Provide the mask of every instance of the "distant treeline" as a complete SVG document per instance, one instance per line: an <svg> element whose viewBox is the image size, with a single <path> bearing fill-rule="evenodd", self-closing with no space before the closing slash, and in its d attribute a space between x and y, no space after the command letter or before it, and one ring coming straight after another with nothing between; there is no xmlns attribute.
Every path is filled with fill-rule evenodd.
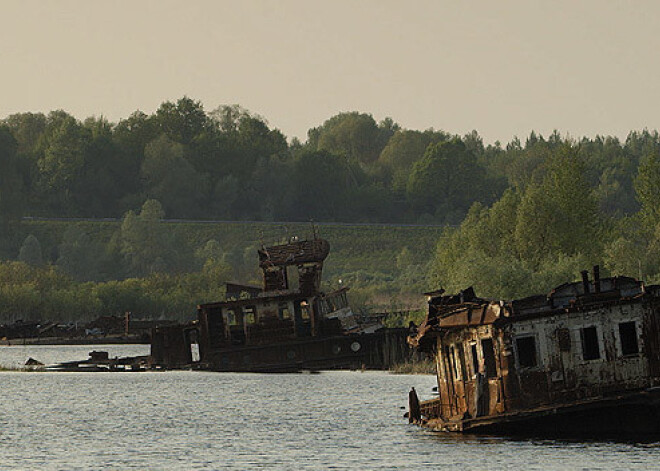
<svg viewBox="0 0 660 471"><path fill-rule="evenodd" d="M81 122L64 111L13 114L0 122L1 211L5 219L21 215L42 216L120 217L129 210L136 210L148 199L158 200L168 218L194 219L307 221L460 223L472 203L493 204L507 188L524 186L534 179L544 161L559 147L570 145L585 167L587 181L595 193L600 208L608 215L626 215L639 209L631 186L641 160L659 149L660 141L657 132L632 132L624 142L612 137L569 139L554 133L546 138L533 133L523 143L515 137L510 143L485 145L476 131L461 137L437 130L404 130L389 118L377 123L370 114L353 112L337 114L309 132L305 142L287 138L263 119L237 106L222 106L207 113L200 102L185 97L175 102L165 102L151 116L138 111L115 124L95 116Z"/></svg>
<svg viewBox="0 0 660 471"><path fill-rule="evenodd" d="M389 118L377 123L368 113L340 113L309 131L306 142L288 139L262 119L237 106L223 106L206 113L201 103L185 97L175 102L164 102L152 116L138 111L115 124L98 117L80 121L63 111L15 114L0 122L0 255L6 260L18 260L35 270L52 270L74 283L122 283L166 276L187 287L185 277L211 273L245 282L259 277L245 262L259 243L230 243L203 231L164 230L160 218L234 220L441 224L459 226L429 231L438 246L413 238L399 240L379 263L371 263L361 255L379 249L380 237L355 239L355 251L339 255L341 271L327 271L332 283L342 275L355 286L354 299L387 302L387 297L411 295L430 286L455 290L474 284L479 294L512 298L546 290L577 275L580 270L598 262L607 274L625 274L660 280L660 137L656 131L631 132L623 142L614 137L570 138L554 133L545 137L533 132L526 139L486 145L475 131L462 137L435 130L405 130ZM122 218L111 230L96 231L104 225L67 224L56 235L19 220L22 216ZM200 301L211 287L198 280L203 291L185 295ZM14 275L7 275L1 289L12 288ZM380 227L376 230L385 234L392 228Z"/></svg>

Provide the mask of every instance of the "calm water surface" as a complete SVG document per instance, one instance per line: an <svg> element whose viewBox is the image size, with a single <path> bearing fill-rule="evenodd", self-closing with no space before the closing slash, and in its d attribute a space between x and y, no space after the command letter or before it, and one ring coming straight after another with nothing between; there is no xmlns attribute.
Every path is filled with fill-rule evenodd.
<svg viewBox="0 0 660 471"><path fill-rule="evenodd" d="M436 380L430 376L396 376L378 372L330 372L313 375L275 375L187 372L86 373L0 372L2 399L0 403L0 469L357 469L544 469L660 469L660 443L573 442L451 436L429 432L408 424L402 417L410 385L420 392L430 391ZM83 359L91 349L107 349L111 356L146 354L145 346L75 347L0 347L0 364L22 364L30 356L45 362Z"/></svg>

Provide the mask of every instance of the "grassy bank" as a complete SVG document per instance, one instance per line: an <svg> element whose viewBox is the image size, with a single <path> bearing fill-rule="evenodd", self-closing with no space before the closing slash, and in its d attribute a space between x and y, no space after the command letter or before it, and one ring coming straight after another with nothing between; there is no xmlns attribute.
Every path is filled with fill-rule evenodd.
<svg viewBox="0 0 660 471"><path fill-rule="evenodd" d="M400 363L396 365L390 369L390 373L395 374L436 374L436 364L434 360L429 358L430 359L425 359Z"/></svg>
<svg viewBox="0 0 660 471"><path fill-rule="evenodd" d="M347 225L330 223L317 226L318 234L330 242L331 250L325 268L326 276L335 276L360 270L393 274L397 271L396 258L406 246L411 252L411 263L422 263L428 260L443 229L437 226L371 225ZM311 223L218 222L214 223L169 222L164 225L166 230L176 234L193 247L199 247L214 238L225 251L255 248L263 243L267 245L284 241L289 237L296 236L303 238L312 236ZM23 221L16 237L18 241L32 233L39 241L46 259L55 254L65 231L72 224L79 226L95 241L107 246L121 222L89 221ZM258 261L254 253L254 265Z"/></svg>

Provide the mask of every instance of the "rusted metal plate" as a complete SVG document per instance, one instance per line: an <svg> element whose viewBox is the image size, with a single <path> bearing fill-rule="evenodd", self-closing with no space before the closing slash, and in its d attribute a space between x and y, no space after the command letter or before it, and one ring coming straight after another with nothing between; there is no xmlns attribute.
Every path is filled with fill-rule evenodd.
<svg viewBox="0 0 660 471"><path fill-rule="evenodd" d="M428 317L418 331L409 338L409 343L435 353L437 362L439 400L419 405L423 415L439 429L462 431L480 428L495 430L499 426L526 428L524 417L531 421L569 424L570 414L562 415L560 421L552 410L574 410L576 416L587 416L586 410L595 405L610 408L617 397L637 397L639 411L655 412L660 401L660 356L660 290L628 277L601 278L596 268L593 283L584 272L582 282L564 284L548 293L510 302L498 302L479 299L470 289L456 295L430 297ZM653 401L644 399L653 396Z"/></svg>

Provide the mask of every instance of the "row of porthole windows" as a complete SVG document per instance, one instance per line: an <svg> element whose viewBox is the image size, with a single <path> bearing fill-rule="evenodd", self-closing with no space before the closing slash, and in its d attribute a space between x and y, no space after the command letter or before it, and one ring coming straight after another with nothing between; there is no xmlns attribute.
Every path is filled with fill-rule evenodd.
<svg viewBox="0 0 660 471"><path fill-rule="evenodd" d="M536 340L536 336L531 335L519 336L515 338L515 354L518 367L523 368L532 368L540 366L540 361L538 347ZM619 352L621 357L637 355L639 352L639 347L636 321L626 321L618 324L618 328ZM586 326L579 329L580 335L581 358L585 361L597 360L601 358L601 344L597 326Z"/></svg>

